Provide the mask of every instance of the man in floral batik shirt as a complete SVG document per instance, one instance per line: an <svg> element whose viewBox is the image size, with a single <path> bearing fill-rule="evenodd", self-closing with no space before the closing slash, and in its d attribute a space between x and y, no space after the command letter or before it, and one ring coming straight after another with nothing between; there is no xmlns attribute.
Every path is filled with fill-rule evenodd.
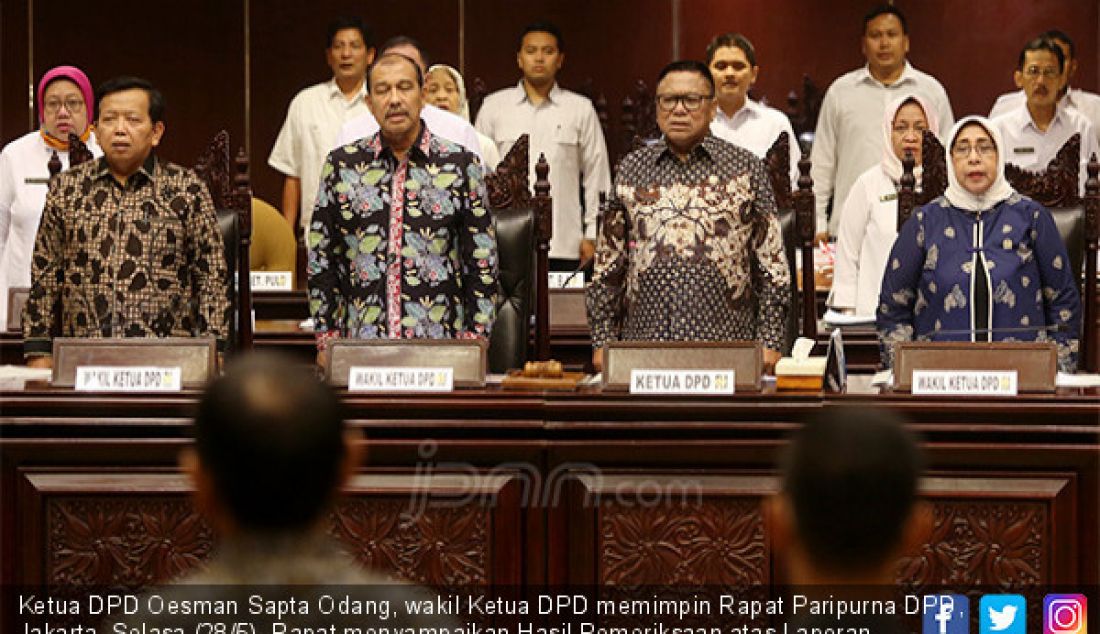
<svg viewBox="0 0 1100 634"><path fill-rule="evenodd" d="M308 277L310 305L321 363L329 343L336 337L369 338L488 338L494 320L498 288L496 240L482 180L482 168L476 156L460 146L432 134L420 118L423 78L414 61L399 54L382 55L368 73L369 92L368 105L381 127L378 133L331 151L322 169L321 185L308 236L309 256Z"/></svg>
<svg viewBox="0 0 1100 634"><path fill-rule="evenodd" d="M654 144L633 151L620 163L610 204L599 236L593 280L587 290L587 305L594 349L593 365L602 366L602 347L608 340L693 341L757 340L763 342L765 369L771 369L781 356L790 280L774 198L762 163L750 152L707 133L715 108L715 86L708 68L700 62L682 61L670 64L659 75L657 87L657 123L664 136Z"/></svg>

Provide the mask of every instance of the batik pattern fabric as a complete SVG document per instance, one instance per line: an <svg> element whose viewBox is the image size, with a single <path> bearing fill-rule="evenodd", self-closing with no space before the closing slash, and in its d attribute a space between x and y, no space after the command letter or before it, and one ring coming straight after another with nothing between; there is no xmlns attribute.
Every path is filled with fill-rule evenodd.
<svg viewBox="0 0 1100 634"><path fill-rule="evenodd" d="M214 207L205 185L193 171L152 157L123 184L110 174L105 158L86 163L56 176L50 184L32 258L32 288L24 310L23 330L27 356L51 354L53 337L168 337L213 336L223 350L231 311L226 290L226 259Z"/></svg>
<svg viewBox="0 0 1100 634"><path fill-rule="evenodd" d="M594 275L587 292L587 305L594 346L601 346L610 340L677 341L759 340L774 350L782 349L790 280L774 198L762 162L747 151L708 134L682 161L662 140L634 151L622 161L599 238Z"/></svg>
<svg viewBox="0 0 1100 634"><path fill-rule="evenodd" d="M321 186L309 234L309 299L318 346L323 350L334 337L373 338L488 338L495 316L498 288L497 246L491 215L486 203L482 166L476 156L456 144L431 134L421 121L421 135L401 161L377 134L331 151L322 170Z"/></svg>
<svg viewBox="0 0 1100 634"><path fill-rule="evenodd" d="M884 367L893 367L894 345L902 341L975 341L973 293L978 250L983 257L988 278L991 335L993 341L1054 341L1057 345L1059 370L1069 372L1076 370L1082 312L1076 272L1071 271L1067 252L1049 210L1030 199L1015 193L983 213L954 208L943 196L916 211L900 231L887 262L876 318Z"/></svg>

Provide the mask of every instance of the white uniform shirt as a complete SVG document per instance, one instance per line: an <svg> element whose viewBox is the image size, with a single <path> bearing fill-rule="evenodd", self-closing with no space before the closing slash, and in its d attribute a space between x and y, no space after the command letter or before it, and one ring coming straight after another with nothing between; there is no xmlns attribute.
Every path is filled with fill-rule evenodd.
<svg viewBox="0 0 1100 634"><path fill-rule="evenodd" d="M422 108L420 116L433 134L458 144L477 155L485 164L477 131L469 122L462 117L426 103ZM372 113L368 110L365 114L360 115L344 123L334 141L328 149L331 150L375 134L380 128Z"/></svg>
<svg viewBox="0 0 1100 634"><path fill-rule="evenodd" d="M834 276L829 305L838 308L854 308L857 315L874 317L876 311L883 277L888 258L896 238L897 206L897 188L879 163L861 174L851 188L842 208L842 218L839 226L834 266Z"/></svg>
<svg viewBox="0 0 1100 634"><path fill-rule="evenodd" d="M530 134L530 182L533 187L535 180L534 167L540 155L544 153L548 162L553 204L553 225L550 258L578 259L582 237L595 241L600 192L609 192L611 188L609 164L604 138L596 112L588 99L555 85L544 102L537 106L529 102L521 80L517 86L500 90L486 97L478 114L476 124L477 129L494 140L502 158L522 134ZM579 200L582 175L585 195L583 211Z"/></svg>
<svg viewBox="0 0 1100 634"><path fill-rule="evenodd" d="M364 99L366 92L365 84L351 100L345 98L334 79L302 90L291 101L286 118L268 160L269 165L283 174L300 179L300 206L298 222L304 228L308 229L320 183L320 173L324 162L343 123L348 120L368 112Z"/></svg>
<svg viewBox="0 0 1100 634"><path fill-rule="evenodd" d="M798 163L801 158L801 150L788 116L778 110L761 104L750 99L746 99L743 107L731 116L727 116L719 107L710 125L711 133L724 140L747 149L763 160L768 151L782 132L787 132L790 145L790 173L792 189L797 187L798 172Z"/></svg>
<svg viewBox="0 0 1100 634"><path fill-rule="evenodd" d="M1088 157L1093 153L1100 155L1096 136L1089 121L1075 109L1057 106L1055 116L1044 133L1034 123L1025 103L1013 110L991 120L999 128L1006 147L1004 157L1004 162L1032 171L1042 171L1057 154L1067 140L1075 133L1081 133L1081 150L1079 190L1083 195L1087 171Z"/></svg>
<svg viewBox="0 0 1100 634"><path fill-rule="evenodd" d="M1077 89L1070 88L1059 102L1059 106L1074 108L1091 123L1098 140L1100 142L1100 95ZM1019 90L999 96L989 114L990 119L1011 112L1026 103L1026 95L1023 90Z"/></svg>
<svg viewBox="0 0 1100 634"><path fill-rule="evenodd" d="M834 210L828 222L829 234L836 235L842 213L842 204L857 177L881 160L884 151L882 126L885 110L891 102L907 93L917 93L935 108L940 126L940 138L946 138L955 123L948 97L942 85L933 77L915 69L907 62L899 80L888 86L875 79L866 66L848 73L835 80L826 92L819 115L811 155L816 207L816 230L821 233L825 227L826 212L830 199L834 199Z"/></svg>
<svg viewBox="0 0 1100 634"><path fill-rule="evenodd" d="M8 292L11 287L29 287L31 283L31 260L36 236L48 188L49 171L48 162L54 150L46 145L38 129L9 143L0 153L0 331L7 328ZM85 143L94 156L99 157L102 153L93 133ZM56 151L64 171L69 167L68 151Z"/></svg>

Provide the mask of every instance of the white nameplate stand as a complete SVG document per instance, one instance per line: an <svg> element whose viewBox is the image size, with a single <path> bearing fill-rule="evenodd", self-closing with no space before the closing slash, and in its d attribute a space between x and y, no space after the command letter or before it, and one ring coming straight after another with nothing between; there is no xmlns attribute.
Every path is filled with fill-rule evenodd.
<svg viewBox="0 0 1100 634"><path fill-rule="evenodd" d="M293 278L291 271L251 271L250 276L251 290L258 292L289 291L293 290L292 280Z"/></svg>
<svg viewBox="0 0 1100 634"><path fill-rule="evenodd" d="M96 392L179 392L182 387L182 371L180 367L132 366L77 366L76 371L75 391Z"/></svg>
<svg viewBox="0 0 1100 634"><path fill-rule="evenodd" d="M450 392L454 390L454 369L449 367L387 367L353 366L349 369L348 390L352 392L413 392L417 393L434 392Z"/></svg>
<svg viewBox="0 0 1100 634"><path fill-rule="evenodd" d="M1016 396L1018 392L1018 373L1014 371L982 370L914 370L912 377L912 395L928 395L961 396L965 395L986 396Z"/></svg>
<svg viewBox="0 0 1100 634"><path fill-rule="evenodd" d="M722 395L733 395L735 391L735 372L731 370L708 370L704 369L690 370L638 369L631 369L629 393L633 394L650 395L697 395L701 396Z"/></svg>

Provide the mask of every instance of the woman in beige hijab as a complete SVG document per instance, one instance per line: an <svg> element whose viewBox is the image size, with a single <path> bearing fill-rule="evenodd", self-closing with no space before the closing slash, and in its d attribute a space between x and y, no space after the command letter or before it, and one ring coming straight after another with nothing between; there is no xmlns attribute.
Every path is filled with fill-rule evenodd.
<svg viewBox="0 0 1100 634"><path fill-rule="evenodd" d="M463 78L457 70L450 66L442 64L437 64L429 67L426 79L427 102L439 108L461 116L468 121L470 120L469 108ZM487 171L493 171L500 160L500 155L495 143L488 137L478 132L482 157Z"/></svg>

